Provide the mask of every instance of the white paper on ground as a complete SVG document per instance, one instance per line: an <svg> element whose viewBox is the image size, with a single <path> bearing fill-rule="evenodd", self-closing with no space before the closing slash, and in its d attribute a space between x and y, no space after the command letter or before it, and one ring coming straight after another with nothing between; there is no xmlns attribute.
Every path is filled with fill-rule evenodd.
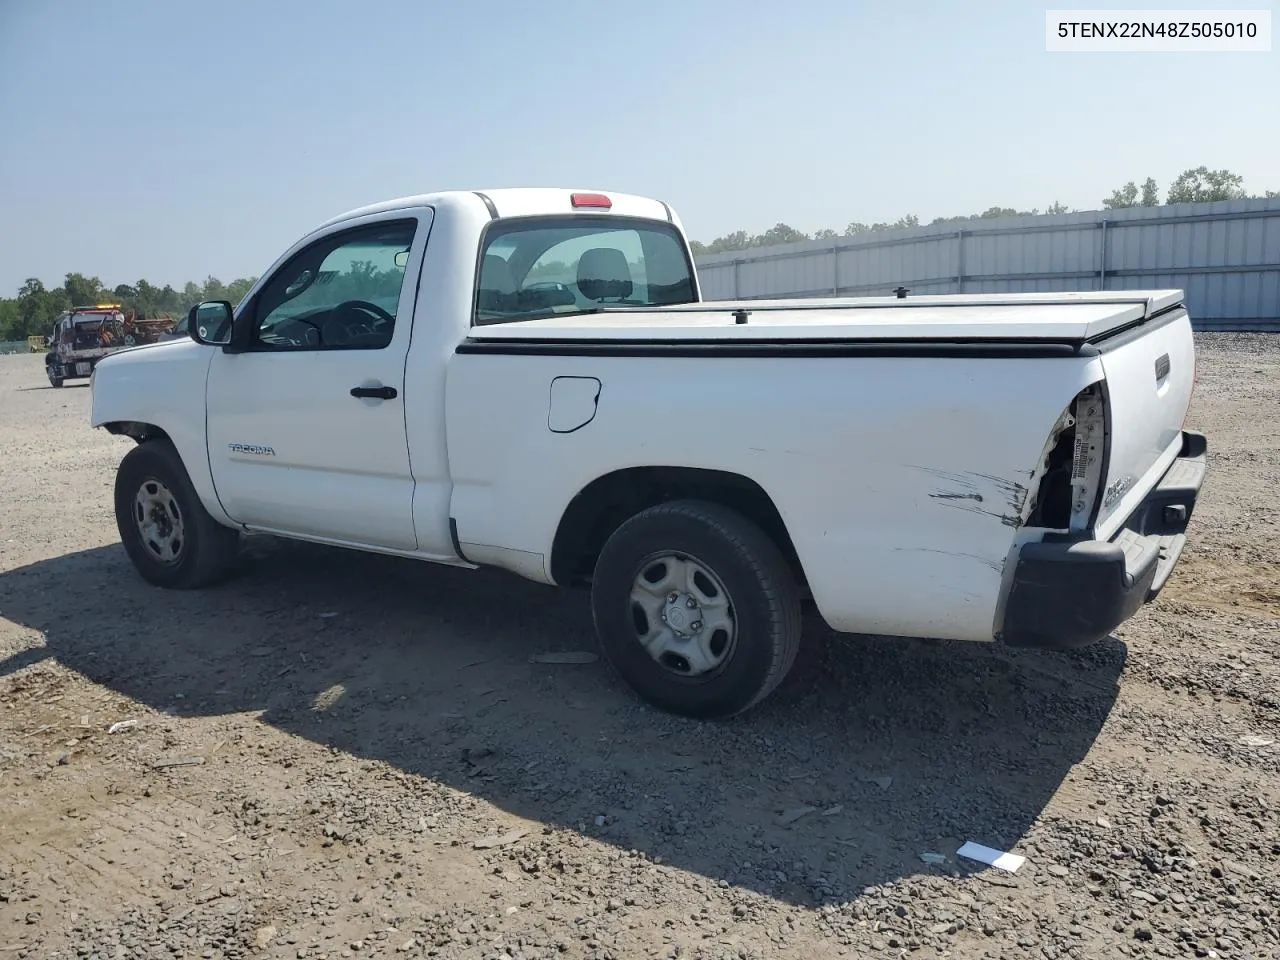
<svg viewBox="0 0 1280 960"><path fill-rule="evenodd" d="M1026 858L1022 856L997 850L968 840L957 852L957 856L965 857L1013 873L1017 871L1025 862Z"/></svg>

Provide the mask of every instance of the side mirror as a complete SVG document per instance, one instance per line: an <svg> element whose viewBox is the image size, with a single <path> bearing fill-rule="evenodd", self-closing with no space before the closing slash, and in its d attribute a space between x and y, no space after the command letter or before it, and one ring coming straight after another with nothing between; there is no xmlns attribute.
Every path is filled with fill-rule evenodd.
<svg viewBox="0 0 1280 960"><path fill-rule="evenodd" d="M231 341L234 314L232 305L227 301L207 301L196 305L189 311L187 319L188 332L192 340L206 345L227 346Z"/></svg>

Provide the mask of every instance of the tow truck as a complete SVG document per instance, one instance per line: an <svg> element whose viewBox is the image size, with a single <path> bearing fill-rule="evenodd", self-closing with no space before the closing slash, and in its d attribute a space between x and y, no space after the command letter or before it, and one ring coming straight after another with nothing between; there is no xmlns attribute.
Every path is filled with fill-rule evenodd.
<svg viewBox="0 0 1280 960"><path fill-rule="evenodd" d="M134 310L122 310L121 305L107 303L76 307L62 314L55 323L45 359L46 373L51 385L59 389L67 379L90 378L99 360L118 350L159 340L174 329L174 321L167 317L146 319Z"/></svg>

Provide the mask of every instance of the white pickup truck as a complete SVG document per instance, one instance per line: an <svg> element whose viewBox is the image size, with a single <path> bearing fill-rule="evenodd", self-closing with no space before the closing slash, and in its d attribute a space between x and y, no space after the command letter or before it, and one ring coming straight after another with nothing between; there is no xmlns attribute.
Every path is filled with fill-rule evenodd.
<svg viewBox="0 0 1280 960"><path fill-rule="evenodd" d="M238 306L215 301L192 308L189 338L124 350L95 368L91 424L137 440L116 473L115 508L122 542L143 579L163 587L194 588L221 578L233 566L240 532L259 532L466 567L496 566L541 583L590 586L596 630L607 657L638 695L668 711L705 718L734 715L766 697L794 663L806 601L837 631L1065 648L1100 640L1160 591L1177 560L1205 470L1205 437L1183 430L1196 370L1191 326L1179 291L727 302L702 301L684 230L668 205L641 197L550 189L441 193L385 202L333 218L288 248Z"/></svg>

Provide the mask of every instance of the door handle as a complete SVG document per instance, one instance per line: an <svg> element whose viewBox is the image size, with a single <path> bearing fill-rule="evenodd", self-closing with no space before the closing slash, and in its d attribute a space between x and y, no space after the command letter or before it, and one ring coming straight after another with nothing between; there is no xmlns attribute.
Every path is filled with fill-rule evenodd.
<svg viewBox="0 0 1280 960"><path fill-rule="evenodd" d="M359 398L374 398L388 400L393 399L398 395L397 391L394 387L384 386L379 386L375 387L355 387L350 390L351 396Z"/></svg>

